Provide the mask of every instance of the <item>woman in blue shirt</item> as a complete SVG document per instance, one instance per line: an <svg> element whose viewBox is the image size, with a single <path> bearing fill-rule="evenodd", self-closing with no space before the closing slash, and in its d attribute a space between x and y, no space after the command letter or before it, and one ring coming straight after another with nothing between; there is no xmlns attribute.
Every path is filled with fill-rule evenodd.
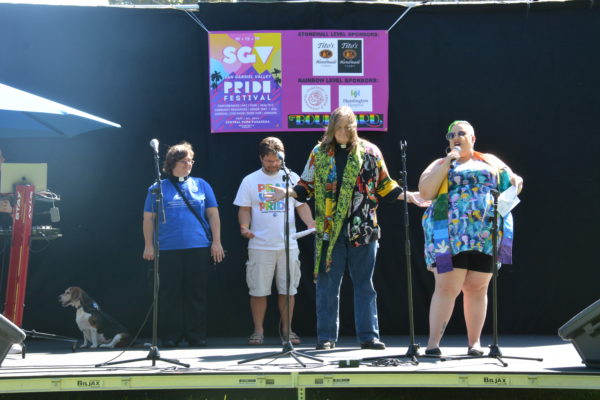
<svg viewBox="0 0 600 400"><path fill-rule="evenodd" d="M184 338L191 347L206 347L207 319L207 289L210 258L216 263L223 261L224 253L220 239L220 221L217 202L211 186L203 179L189 176L194 162L194 153L191 145L185 141L168 149L163 166L163 171L168 177L160 182L163 194L163 204L165 221L160 221L158 234L160 265L159 314L158 327L163 347L176 347ZM156 183L149 188L144 208L143 230L145 244L143 259L154 260L154 220L157 214L154 192Z"/></svg>

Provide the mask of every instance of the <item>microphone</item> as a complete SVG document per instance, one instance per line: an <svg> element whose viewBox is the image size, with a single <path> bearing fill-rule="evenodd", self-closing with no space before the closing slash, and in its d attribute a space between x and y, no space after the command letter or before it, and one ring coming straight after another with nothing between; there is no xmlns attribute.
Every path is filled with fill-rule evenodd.
<svg viewBox="0 0 600 400"><path fill-rule="evenodd" d="M286 180L291 178L289 169L286 167L285 162L285 153L281 151L278 151L276 154L278 159L281 161L281 167L280 169L284 171L285 175L283 176L283 180L286 181Z"/></svg>
<svg viewBox="0 0 600 400"><path fill-rule="evenodd" d="M407 147L407 143L406 140L400 140L399 142L399 146L401 151L405 152Z"/></svg>
<svg viewBox="0 0 600 400"><path fill-rule="evenodd" d="M454 169L455 168L457 163L457 159L453 159L450 164L450 169ZM454 151L454 150L460 153L461 149L461 147L457 145L455 146L454 146L452 150Z"/></svg>
<svg viewBox="0 0 600 400"><path fill-rule="evenodd" d="M159 150L158 151L159 143L158 139L155 139L155 138L151 140L149 144L150 144L150 146L153 150L155 154L158 154Z"/></svg>

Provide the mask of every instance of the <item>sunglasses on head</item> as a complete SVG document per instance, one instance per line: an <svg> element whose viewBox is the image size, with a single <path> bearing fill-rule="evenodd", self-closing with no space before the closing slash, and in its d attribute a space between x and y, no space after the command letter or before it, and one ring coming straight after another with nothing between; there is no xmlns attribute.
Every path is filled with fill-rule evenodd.
<svg viewBox="0 0 600 400"><path fill-rule="evenodd" d="M463 131L460 131L456 132L448 132L445 136L447 140L451 140L458 136L462 137L467 136L467 132Z"/></svg>

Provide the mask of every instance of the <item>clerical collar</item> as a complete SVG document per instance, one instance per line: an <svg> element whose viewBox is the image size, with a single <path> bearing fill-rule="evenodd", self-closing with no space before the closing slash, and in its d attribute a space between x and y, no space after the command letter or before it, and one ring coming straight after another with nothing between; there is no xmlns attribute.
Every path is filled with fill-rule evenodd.
<svg viewBox="0 0 600 400"><path fill-rule="evenodd" d="M169 178L172 182L177 183L175 182L179 182L181 183L186 181L189 177L189 176L182 177L170 176Z"/></svg>
<svg viewBox="0 0 600 400"><path fill-rule="evenodd" d="M338 147L338 148L346 150L348 148L348 144L342 144L336 143L336 147Z"/></svg>

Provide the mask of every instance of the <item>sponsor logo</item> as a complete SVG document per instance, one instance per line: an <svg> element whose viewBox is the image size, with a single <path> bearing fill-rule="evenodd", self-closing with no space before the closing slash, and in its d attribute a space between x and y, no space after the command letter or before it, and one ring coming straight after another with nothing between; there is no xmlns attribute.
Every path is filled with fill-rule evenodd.
<svg viewBox="0 0 600 400"><path fill-rule="evenodd" d="M312 76L333 76L337 74L338 54L337 39L313 38L312 43L312 53L313 55Z"/></svg>
<svg viewBox="0 0 600 400"><path fill-rule="evenodd" d="M351 49L345 49L342 54L343 58L347 59L348 60L352 60L356 58L357 58L358 54L355 50Z"/></svg>
<svg viewBox="0 0 600 400"><path fill-rule="evenodd" d="M378 128L383 127L384 119L383 114L369 113L355 113L357 118L357 122L358 128Z"/></svg>
<svg viewBox="0 0 600 400"><path fill-rule="evenodd" d="M362 39L340 39L338 42L338 52L341 56L338 60L338 73L345 75L363 75L363 43Z"/></svg>
<svg viewBox="0 0 600 400"><path fill-rule="evenodd" d="M349 42L342 42L341 44L341 48L344 49L357 49L361 46L359 45L363 42L357 41L353 41Z"/></svg>
<svg viewBox="0 0 600 400"><path fill-rule="evenodd" d="M351 107L354 111L373 112L373 87L370 85L339 85L339 105Z"/></svg>
<svg viewBox="0 0 600 400"><path fill-rule="evenodd" d="M320 86L306 86L302 85L302 112L331 112L330 93L330 87L326 85Z"/></svg>
<svg viewBox="0 0 600 400"><path fill-rule="evenodd" d="M288 115L288 129L305 129L309 128L320 129L326 128L329 124L329 114L292 114ZM356 113L358 128L370 129L375 128L382 128L384 125L384 118L383 114L371 113Z"/></svg>
<svg viewBox="0 0 600 400"><path fill-rule="evenodd" d="M323 129L329 125L329 114L292 114L288 116L288 129L303 129L308 128Z"/></svg>
<svg viewBox="0 0 600 400"><path fill-rule="evenodd" d="M324 49L319 52L319 56L322 58L327 59L332 57L333 56L333 52L332 51L328 49Z"/></svg>
<svg viewBox="0 0 600 400"><path fill-rule="evenodd" d="M320 109L326 103L328 99L327 95L323 89L319 87L313 87L308 90L304 98L305 103L309 108L316 109Z"/></svg>

